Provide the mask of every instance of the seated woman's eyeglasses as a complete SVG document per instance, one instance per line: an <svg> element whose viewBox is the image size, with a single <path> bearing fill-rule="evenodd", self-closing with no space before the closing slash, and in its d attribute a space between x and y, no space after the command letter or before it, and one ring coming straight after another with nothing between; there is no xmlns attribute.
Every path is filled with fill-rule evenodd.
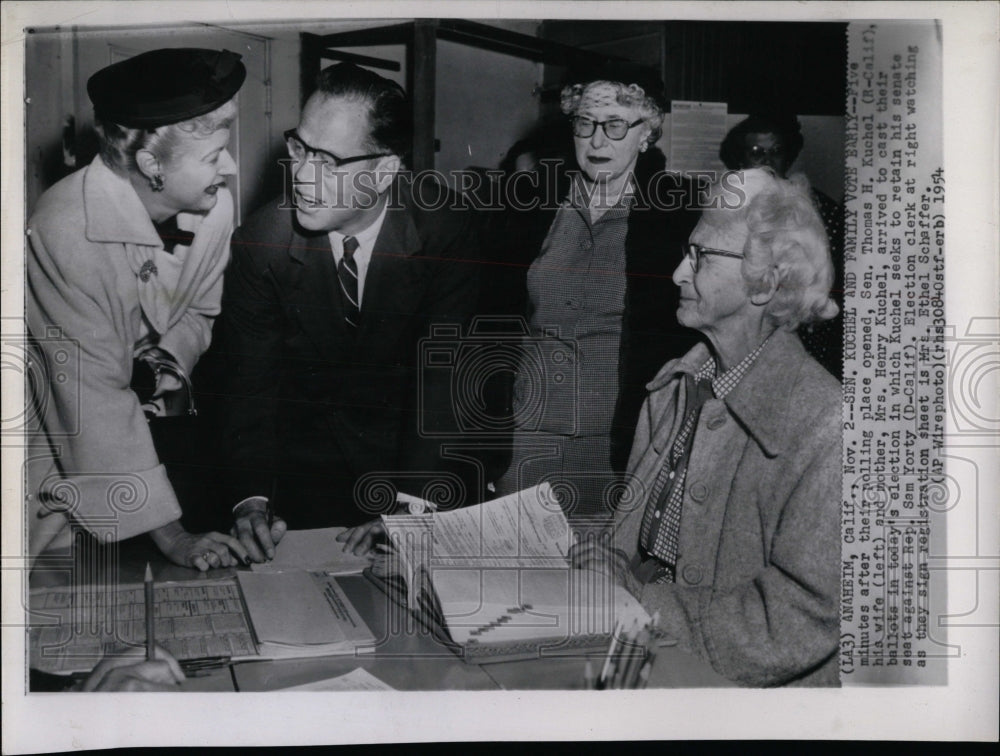
<svg viewBox="0 0 1000 756"><path fill-rule="evenodd" d="M284 136L289 155L296 161L302 161L309 157L320 164L325 171L332 172L341 167L348 164L368 159L372 159L389 155L391 153L373 153L342 158L328 151L313 147L304 142L298 134L296 129L291 129L284 132Z"/></svg>
<svg viewBox="0 0 1000 756"><path fill-rule="evenodd" d="M641 118L631 123L619 118L613 118L602 122L583 116L572 116L571 121L574 136L581 138L590 138L595 132L597 127L601 126L607 138L616 141L623 140L630 129L642 123L645 119Z"/></svg>
<svg viewBox="0 0 1000 756"><path fill-rule="evenodd" d="M692 268L695 273L699 272L701 258L707 255L711 255L739 259L744 259L744 254L704 247L700 245L692 243L683 244L684 259L691 263Z"/></svg>

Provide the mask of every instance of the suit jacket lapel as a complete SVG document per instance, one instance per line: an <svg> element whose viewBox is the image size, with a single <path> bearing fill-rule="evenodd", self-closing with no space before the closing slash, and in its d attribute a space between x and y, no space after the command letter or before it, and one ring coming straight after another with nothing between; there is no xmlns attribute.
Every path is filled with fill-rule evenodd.
<svg viewBox="0 0 1000 756"><path fill-rule="evenodd" d="M362 300L358 338L359 344L366 344L369 338L384 338L388 335L381 331L382 324L386 322L389 314L414 309L406 304L421 292L414 291L409 258L422 247L414 222L405 207L389 207L374 246L366 277Z"/></svg>
<svg viewBox="0 0 1000 756"><path fill-rule="evenodd" d="M339 353L334 345L353 338L345 320L336 268L328 235L323 234L307 237L293 232L288 251L293 263L292 285L295 292L295 314L303 328L310 336L321 354L330 359L336 359Z"/></svg>

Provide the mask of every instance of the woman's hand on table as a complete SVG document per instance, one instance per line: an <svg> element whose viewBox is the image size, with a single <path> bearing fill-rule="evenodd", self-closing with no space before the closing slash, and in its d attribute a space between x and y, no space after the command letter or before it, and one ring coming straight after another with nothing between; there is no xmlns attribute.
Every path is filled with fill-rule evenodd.
<svg viewBox="0 0 1000 756"><path fill-rule="evenodd" d="M152 531L150 535L163 554L176 564L186 567L194 567L202 572L214 568L235 566L241 563L247 564L249 558L246 550L237 538L216 532L198 534L187 532L178 521L174 522Z"/></svg>
<svg viewBox="0 0 1000 756"><path fill-rule="evenodd" d="M263 497L252 497L237 505L234 511L235 523L230 532L233 537L237 538L252 562L262 563L274 558L276 546L287 531L287 524L279 517L268 517L268 500Z"/></svg>
<svg viewBox="0 0 1000 756"><path fill-rule="evenodd" d="M145 661L145 648L135 647L105 657L95 668L78 689L83 692L104 691L130 692L135 691L173 691L186 678L177 661L163 647L157 646L155 660Z"/></svg>
<svg viewBox="0 0 1000 756"><path fill-rule="evenodd" d="M384 539L386 535L386 531L381 519L376 519L364 524L348 529L336 536L336 540L344 544L343 551L352 553L357 556L363 556L372 551L376 543Z"/></svg>

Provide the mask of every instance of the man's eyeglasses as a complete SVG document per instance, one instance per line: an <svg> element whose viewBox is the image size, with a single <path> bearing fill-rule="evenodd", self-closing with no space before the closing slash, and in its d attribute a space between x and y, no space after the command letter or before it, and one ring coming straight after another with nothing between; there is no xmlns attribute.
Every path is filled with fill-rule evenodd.
<svg viewBox="0 0 1000 756"><path fill-rule="evenodd" d="M630 129L642 123L645 119L643 118L631 123L623 119L613 118L602 122L583 116L574 116L570 119L574 136L581 138L590 138L595 132L597 127L601 126L607 138L616 141L624 139Z"/></svg>
<svg viewBox="0 0 1000 756"><path fill-rule="evenodd" d="M700 267L701 258L707 255L711 255L739 259L744 259L744 254L704 247L698 244L688 243L683 246L684 255L684 259L690 263L694 272L697 273Z"/></svg>
<svg viewBox="0 0 1000 756"><path fill-rule="evenodd" d="M373 153L342 158L328 151L313 147L304 142L295 128L284 132L284 136L289 155L297 161L302 161L311 155L313 160L320 163L323 169L328 172L332 172L343 166L356 162L390 155L392 153Z"/></svg>

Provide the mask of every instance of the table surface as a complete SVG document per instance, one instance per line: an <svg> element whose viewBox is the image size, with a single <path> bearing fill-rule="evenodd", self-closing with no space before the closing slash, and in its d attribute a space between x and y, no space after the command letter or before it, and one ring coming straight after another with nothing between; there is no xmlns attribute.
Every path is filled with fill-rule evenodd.
<svg viewBox="0 0 1000 756"><path fill-rule="evenodd" d="M336 677L361 667L396 690L517 690L582 689L586 658L592 659L592 669L599 671L604 653L576 652L569 656L477 664L465 662L418 624L416 620L361 574L336 578L377 639L373 649L349 655L291 660L237 662L233 666L188 679L182 687L191 691L270 691ZM48 555L31 574L31 587L104 582L96 573L116 574L118 583L141 583L147 561L151 564L157 581L194 581L234 576L236 569L215 570L203 573L168 563L146 536L103 549L98 560L89 555L85 566L67 554ZM672 647L660 647L647 687L654 688L724 687L734 684L714 671L705 661ZM79 571L90 574L81 580Z"/></svg>

